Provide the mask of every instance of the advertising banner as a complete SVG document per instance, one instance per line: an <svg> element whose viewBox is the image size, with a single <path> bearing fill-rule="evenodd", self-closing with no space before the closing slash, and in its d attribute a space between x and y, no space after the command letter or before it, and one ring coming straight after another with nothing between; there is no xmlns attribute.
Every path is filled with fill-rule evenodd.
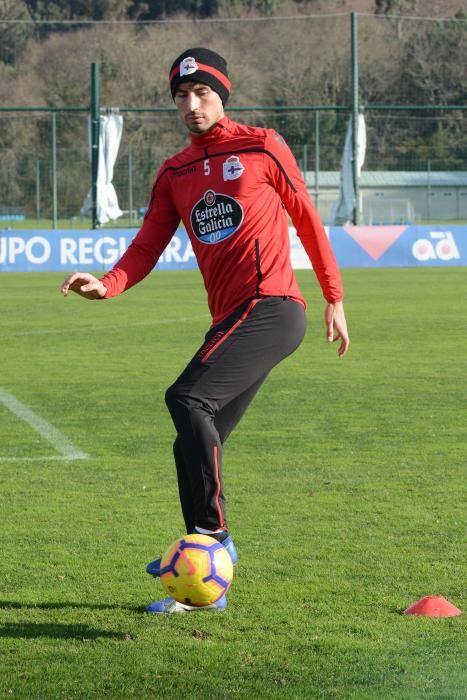
<svg viewBox="0 0 467 700"><path fill-rule="evenodd" d="M0 271L61 271L66 272L79 271L104 271L110 269L126 250L136 233L134 229L103 229L98 230L60 230L0 231ZM178 229L159 260L156 267L163 270L192 269L198 267L185 229Z"/></svg>
<svg viewBox="0 0 467 700"><path fill-rule="evenodd" d="M356 226L346 225L341 227L330 227L330 240L340 267L345 268L372 267L452 266L467 266L467 226L418 226L406 225L384 226Z"/></svg>
<svg viewBox="0 0 467 700"><path fill-rule="evenodd" d="M326 230L340 267L345 268L374 267L467 266L467 226L347 226L331 227ZM71 272L75 270L88 271L105 271L112 267L125 251L136 233L135 229L75 230L0 230L0 271L54 271ZM156 265L156 269L167 270L195 269L197 264L185 229L179 228ZM293 227L290 231L292 265L296 269L304 269L312 267Z"/></svg>

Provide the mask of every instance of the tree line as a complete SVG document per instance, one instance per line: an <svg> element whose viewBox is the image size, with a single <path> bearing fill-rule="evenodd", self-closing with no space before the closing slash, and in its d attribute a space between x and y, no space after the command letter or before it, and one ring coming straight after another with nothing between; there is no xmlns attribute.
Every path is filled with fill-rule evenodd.
<svg viewBox="0 0 467 700"><path fill-rule="evenodd" d="M465 105L466 96L467 15L464 0L444 0L442 17L426 19L426 8L433 9L427 0L191 0L121 2L117 0L1 0L0 5L0 106L90 106L90 62L101 64L101 100L103 107L173 107L166 77L174 57L189 45L207 45L227 57L233 88L229 106L240 108L261 106L269 109L234 113L234 118L277 128L291 144L302 163L313 169L318 125L320 167L324 170L338 170L349 112L332 111L331 106L351 106L349 9L359 12L358 51L361 106L367 110L368 144L367 167L374 169L423 169L428 161L433 169L465 169L467 146L464 112L386 112L369 109L373 105ZM3 167L0 172L1 197L10 201L28 200L28 208L33 208L37 175L32 162L42 169L42 196L50 199L50 115L0 113L0 145ZM173 115L136 113L125 115L124 136L117 171L128 172L127 157L135 161L133 183L139 203L145 201L151 179L163 159L186 141L184 131ZM57 118L59 194L70 212L78 210L88 179L86 115L63 114ZM309 105L330 107L317 118L314 113L283 108ZM173 20L150 24L151 20Z"/></svg>

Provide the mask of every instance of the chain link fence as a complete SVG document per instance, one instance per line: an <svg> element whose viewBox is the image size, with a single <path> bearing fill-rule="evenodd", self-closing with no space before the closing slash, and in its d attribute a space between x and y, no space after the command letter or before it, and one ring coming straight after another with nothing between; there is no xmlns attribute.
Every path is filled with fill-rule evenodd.
<svg viewBox="0 0 467 700"><path fill-rule="evenodd" d="M186 144L186 133L175 112L168 89L167 74L173 58L188 45L208 45L227 57L234 89L226 112L237 121L276 128L291 145L324 221L330 224L339 191L339 172L348 121L353 109L352 58L358 75L358 109L366 115L367 147L359 191L362 223L386 223L467 220L467 133L465 57L467 53L467 20L461 18L429 19L358 15L358 42L352 47L349 13L331 15L146 23L71 23L64 25L0 22L0 220L3 226L43 226L80 227L90 223L80 212L91 185L87 119L91 103L90 64L97 61L101 68L101 110L119 110L125 123L113 181L124 216L116 223L137 225L148 199L153 178L164 159Z"/></svg>

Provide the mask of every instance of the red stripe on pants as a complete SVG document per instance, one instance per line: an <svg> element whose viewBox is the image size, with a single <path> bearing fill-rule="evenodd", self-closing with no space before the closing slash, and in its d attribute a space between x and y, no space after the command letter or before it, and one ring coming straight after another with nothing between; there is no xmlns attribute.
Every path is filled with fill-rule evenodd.
<svg viewBox="0 0 467 700"><path fill-rule="evenodd" d="M251 312L254 307L261 299L253 299L248 306L241 316L231 328L211 347L209 351L201 360L203 364L215 351L235 330L248 316Z"/></svg>
<svg viewBox="0 0 467 700"><path fill-rule="evenodd" d="M216 504L216 508L218 513L219 519L219 527L223 527L224 524L222 510L220 506L219 500L221 489L220 476L219 472L218 451L218 447L214 445L214 462L215 468L216 492L215 496Z"/></svg>

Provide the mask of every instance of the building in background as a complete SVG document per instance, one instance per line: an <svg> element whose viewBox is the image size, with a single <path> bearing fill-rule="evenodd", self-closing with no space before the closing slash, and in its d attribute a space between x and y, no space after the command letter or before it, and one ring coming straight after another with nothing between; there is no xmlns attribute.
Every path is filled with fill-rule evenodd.
<svg viewBox="0 0 467 700"><path fill-rule="evenodd" d="M359 183L361 213L361 223L368 225L397 224L416 224L434 221L450 221L459 223L467 221L467 171L451 172L422 171L418 172L374 171L362 171ZM322 218L326 224L332 224L333 208L339 199L340 185L340 172L320 171L317 184L315 172L305 172L305 181Z"/></svg>

